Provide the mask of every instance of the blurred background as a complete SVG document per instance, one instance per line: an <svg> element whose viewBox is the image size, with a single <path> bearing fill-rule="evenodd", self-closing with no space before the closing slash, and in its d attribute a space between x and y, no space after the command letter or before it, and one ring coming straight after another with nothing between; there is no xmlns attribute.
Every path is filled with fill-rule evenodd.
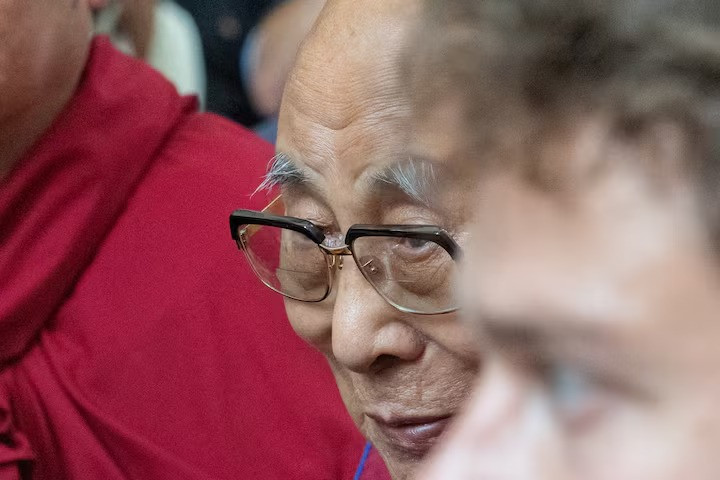
<svg viewBox="0 0 720 480"><path fill-rule="evenodd" d="M108 0L106 7L96 15L96 32L109 35L112 41L125 52L147 61L173 82L181 93L197 95L204 110L219 114L252 129L271 142L275 140L276 123L283 87L300 44L312 26L326 0Z"/></svg>

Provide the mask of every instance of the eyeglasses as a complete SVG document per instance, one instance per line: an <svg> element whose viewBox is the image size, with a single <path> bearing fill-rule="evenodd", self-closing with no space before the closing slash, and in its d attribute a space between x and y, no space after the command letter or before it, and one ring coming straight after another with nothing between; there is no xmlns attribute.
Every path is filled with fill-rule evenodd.
<svg viewBox="0 0 720 480"><path fill-rule="evenodd" d="M282 198L278 197L262 211L236 210L230 216L231 235L245 255L255 273L266 286L288 298L304 302L320 302L328 297L338 270L342 270L344 256L351 256L364 277L385 300L400 311L426 315L449 313L457 309L453 286L457 268L456 260L462 255L460 248L447 232L440 227L427 225L354 225L346 232L344 245L331 245L333 238L328 238L320 227L307 220L281 215L286 211Z"/></svg>

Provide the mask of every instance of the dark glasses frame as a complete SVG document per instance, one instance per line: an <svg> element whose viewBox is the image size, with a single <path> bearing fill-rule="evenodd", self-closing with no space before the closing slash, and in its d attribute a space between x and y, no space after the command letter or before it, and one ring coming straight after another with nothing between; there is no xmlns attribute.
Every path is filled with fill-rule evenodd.
<svg viewBox="0 0 720 480"><path fill-rule="evenodd" d="M330 247L323 244L326 237L322 229L308 220L287 216L267 212L277 204L281 197L277 197L263 211L245 210L241 209L233 211L229 218L231 234L239 249L243 251L257 277L272 290L288 298L308 303L316 303L325 300L330 294L337 270L342 270L342 256L352 256L363 276L384 299L394 307L403 312L424 315L442 314L457 311L457 306L433 312L418 311L398 304L386 296L370 278L355 254L353 246L357 239L365 237L394 237L429 241L442 247L454 261L459 260L462 254L461 248L443 228L433 225L371 225L357 224L350 227L345 234L345 244L335 247ZM328 266L328 284L325 294L317 300L310 300L298 298L281 291L269 284L257 270L248 251L247 239L257 230L257 226L268 226L288 229L303 235L318 245L325 256Z"/></svg>

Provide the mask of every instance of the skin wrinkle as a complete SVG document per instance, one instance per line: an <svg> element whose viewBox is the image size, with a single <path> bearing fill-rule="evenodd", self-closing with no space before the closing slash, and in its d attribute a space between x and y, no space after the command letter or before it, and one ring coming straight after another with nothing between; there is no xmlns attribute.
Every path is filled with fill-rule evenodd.
<svg viewBox="0 0 720 480"><path fill-rule="evenodd" d="M344 116L343 112L333 112L314 106L312 110L319 113L312 115L298 109L292 104L287 104L286 108L292 112L295 121L303 125L307 123L314 127L313 137L292 137L292 145L304 147L299 157L316 170L329 167L334 168L338 158L344 157L347 151L367 143L371 144L374 151L397 144L397 132L386 131L382 126L396 121L406 121L409 117L409 110L404 104L404 99L400 90L393 87L368 85L366 90L374 90L376 96L382 97L381 92L385 90L389 91L387 95L388 103L384 104L376 102L358 103L362 108L358 106L353 109L358 111L342 128L336 129L326 125L325 117ZM398 76L388 77L389 86L397 84ZM332 144L339 144L334 149ZM333 137L338 140L333 142ZM302 131L302 127L296 130Z"/></svg>
<svg viewBox="0 0 720 480"><path fill-rule="evenodd" d="M379 150L386 146L391 146L397 143L397 138L394 138L391 134L383 132L383 126L389 123L404 121L407 117L401 114L392 114L391 110L387 108L386 112L368 111L364 114L364 121L359 129L348 130L344 131L337 136L342 143L336 154L337 158L342 158L348 152L362 147L367 144L373 146L374 149ZM401 147L395 154L395 158L407 158ZM369 136L365 131L373 131L377 132L373 136Z"/></svg>
<svg viewBox="0 0 720 480"><path fill-rule="evenodd" d="M371 188L381 191L387 188L393 188L402 192L414 201L424 205L429 205L437 188L437 179L433 165L427 162L410 159L391 164L378 171L369 173L370 182L374 184ZM305 170L298 166L288 154L282 152L277 154L271 162L267 173L257 190L269 190L276 187L283 187L287 188L312 183Z"/></svg>
<svg viewBox="0 0 720 480"><path fill-rule="evenodd" d="M329 116L342 118L343 122L331 122L325 119L326 115L316 116L309 116L308 120L315 122L333 132L339 133L349 129L353 125L361 121L370 124L379 124L397 114L398 109L405 117L410 110L398 108L402 95L398 92L383 92L383 84L373 85L362 84L360 89L349 89L351 95L359 91L375 88L376 92L375 98L363 100L356 105L348 106L339 101L333 101L329 98L318 103L318 111L325 111L330 112ZM398 75L396 74L387 79L388 83L396 83ZM304 99L297 99L298 103ZM307 91L302 94L307 96ZM323 92L326 96L328 92Z"/></svg>
<svg viewBox="0 0 720 480"><path fill-rule="evenodd" d="M366 112L373 112L373 116L381 116L383 111L396 109L396 105L403 103L398 101L403 95L399 92L387 91L387 85L397 84L399 74L388 67L386 72L379 74L379 78L369 82L361 76L353 80L339 96L332 90L321 90L312 82L303 82L298 80L297 85L290 83L291 87L286 94L287 101L291 104L302 103L308 98L312 98L317 104L316 115L308 115L308 120L315 122L333 132L341 132L361 120L366 121L371 118L366 116ZM375 90L375 96L371 98L364 98L353 104L348 104L345 99L345 95L354 95L369 89ZM307 116L307 111L301 113Z"/></svg>
<svg viewBox="0 0 720 480"><path fill-rule="evenodd" d="M309 97L319 106L312 110L317 113L308 119L335 132L343 131L360 119L366 121L386 110L393 110L399 105L405 105L403 90L389 87L397 84L400 73L394 63L378 61L374 66L372 76L362 75L355 75L349 78L344 76L344 71L365 71L364 59L344 54L339 49L328 49L322 52L309 49L303 49L298 60L296 69L292 74L284 95L284 101L290 105L301 104ZM402 28L383 18L376 18L377 29L369 36L352 28L345 30L348 26L340 23L333 27L328 27L327 36L335 35L358 50L367 49L371 44L375 49L375 41L402 36ZM344 65L343 69L325 69L323 82L318 82L310 66L319 64L334 65L340 62ZM391 49L380 50L380 55L388 55L393 52L387 51L398 49L397 44ZM334 15L328 11L324 25L329 25ZM326 88L324 84L335 85L342 81L343 88ZM365 95L365 91L374 91L372 96ZM347 102L348 97L356 98L355 102Z"/></svg>
<svg viewBox="0 0 720 480"><path fill-rule="evenodd" d="M380 126L408 117L410 111L405 104L402 91L398 86L399 73L381 76L386 83L379 84L374 78L368 81L367 76L351 77L352 81L363 87L356 90L374 92L374 97L370 100L353 89L341 89L344 95L357 99L356 102L348 102L342 97L335 101L342 107L333 109L311 97L312 89L295 88L292 82L289 83L289 101L283 105L292 114L294 121L300 123L299 128L307 123L313 126L314 132L311 137L293 135L291 144L304 147L298 158L302 158L309 167L317 171L330 168L333 175L337 174L336 164L338 158L343 158L349 150L362 146L367 143L371 145L373 150L379 150L397 143L397 133L393 134ZM313 105L312 114L297 108L295 104L307 104L310 100ZM332 98L327 91L319 89L313 92L322 99ZM356 178L362 172L351 172L352 178ZM293 89L302 93L292 95ZM383 66L380 70L385 70L390 67ZM302 133L303 128L295 129ZM331 148L331 143L338 146ZM369 135L372 141L368 143ZM342 120L341 125L336 122ZM331 138L337 139L334 143Z"/></svg>
<svg viewBox="0 0 720 480"><path fill-rule="evenodd" d="M315 125L309 115L296 106L291 102L284 102L282 108L286 115L292 117L297 127L290 132L289 144L294 146L294 151L286 151L294 158L310 159L317 158L324 158L328 160L333 160L335 154L333 150L332 143L333 133L330 129L320 126L314 129L312 136L305 136L301 133L304 125ZM282 121L285 115L278 120Z"/></svg>

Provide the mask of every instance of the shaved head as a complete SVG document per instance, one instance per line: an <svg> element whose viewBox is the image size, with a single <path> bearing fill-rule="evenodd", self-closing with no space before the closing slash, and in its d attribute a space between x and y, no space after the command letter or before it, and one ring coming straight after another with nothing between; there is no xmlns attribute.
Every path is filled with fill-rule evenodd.
<svg viewBox="0 0 720 480"><path fill-rule="evenodd" d="M410 29L419 15L419 2L406 0L370 1L338 0L328 2L300 51L295 67L288 80L282 103L279 128L281 132L289 130L293 134L294 130L287 120L302 108L303 121L317 121L326 131L297 140L313 153L327 157L331 154L328 143L328 135L343 130L357 122L379 123L400 117L408 118L409 112L399 69L399 61ZM346 137L348 143L363 141L362 137Z"/></svg>
<svg viewBox="0 0 720 480"><path fill-rule="evenodd" d="M301 101L318 96L323 99L317 106L317 110L331 109L322 116L351 121L355 110L363 106L347 103L347 95L363 95L370 88L377 94L365 101L397 105L403 90L399 82L398 61L405 44L408 31L419 15L419 2L407 0L365 1L347 0L335 0L327 3L301 49L294 69L289 79L285 94L287 100ZM327 126L338 130L344 126L341 121ZM341 88L326 88L334 85Z"/></svg>

